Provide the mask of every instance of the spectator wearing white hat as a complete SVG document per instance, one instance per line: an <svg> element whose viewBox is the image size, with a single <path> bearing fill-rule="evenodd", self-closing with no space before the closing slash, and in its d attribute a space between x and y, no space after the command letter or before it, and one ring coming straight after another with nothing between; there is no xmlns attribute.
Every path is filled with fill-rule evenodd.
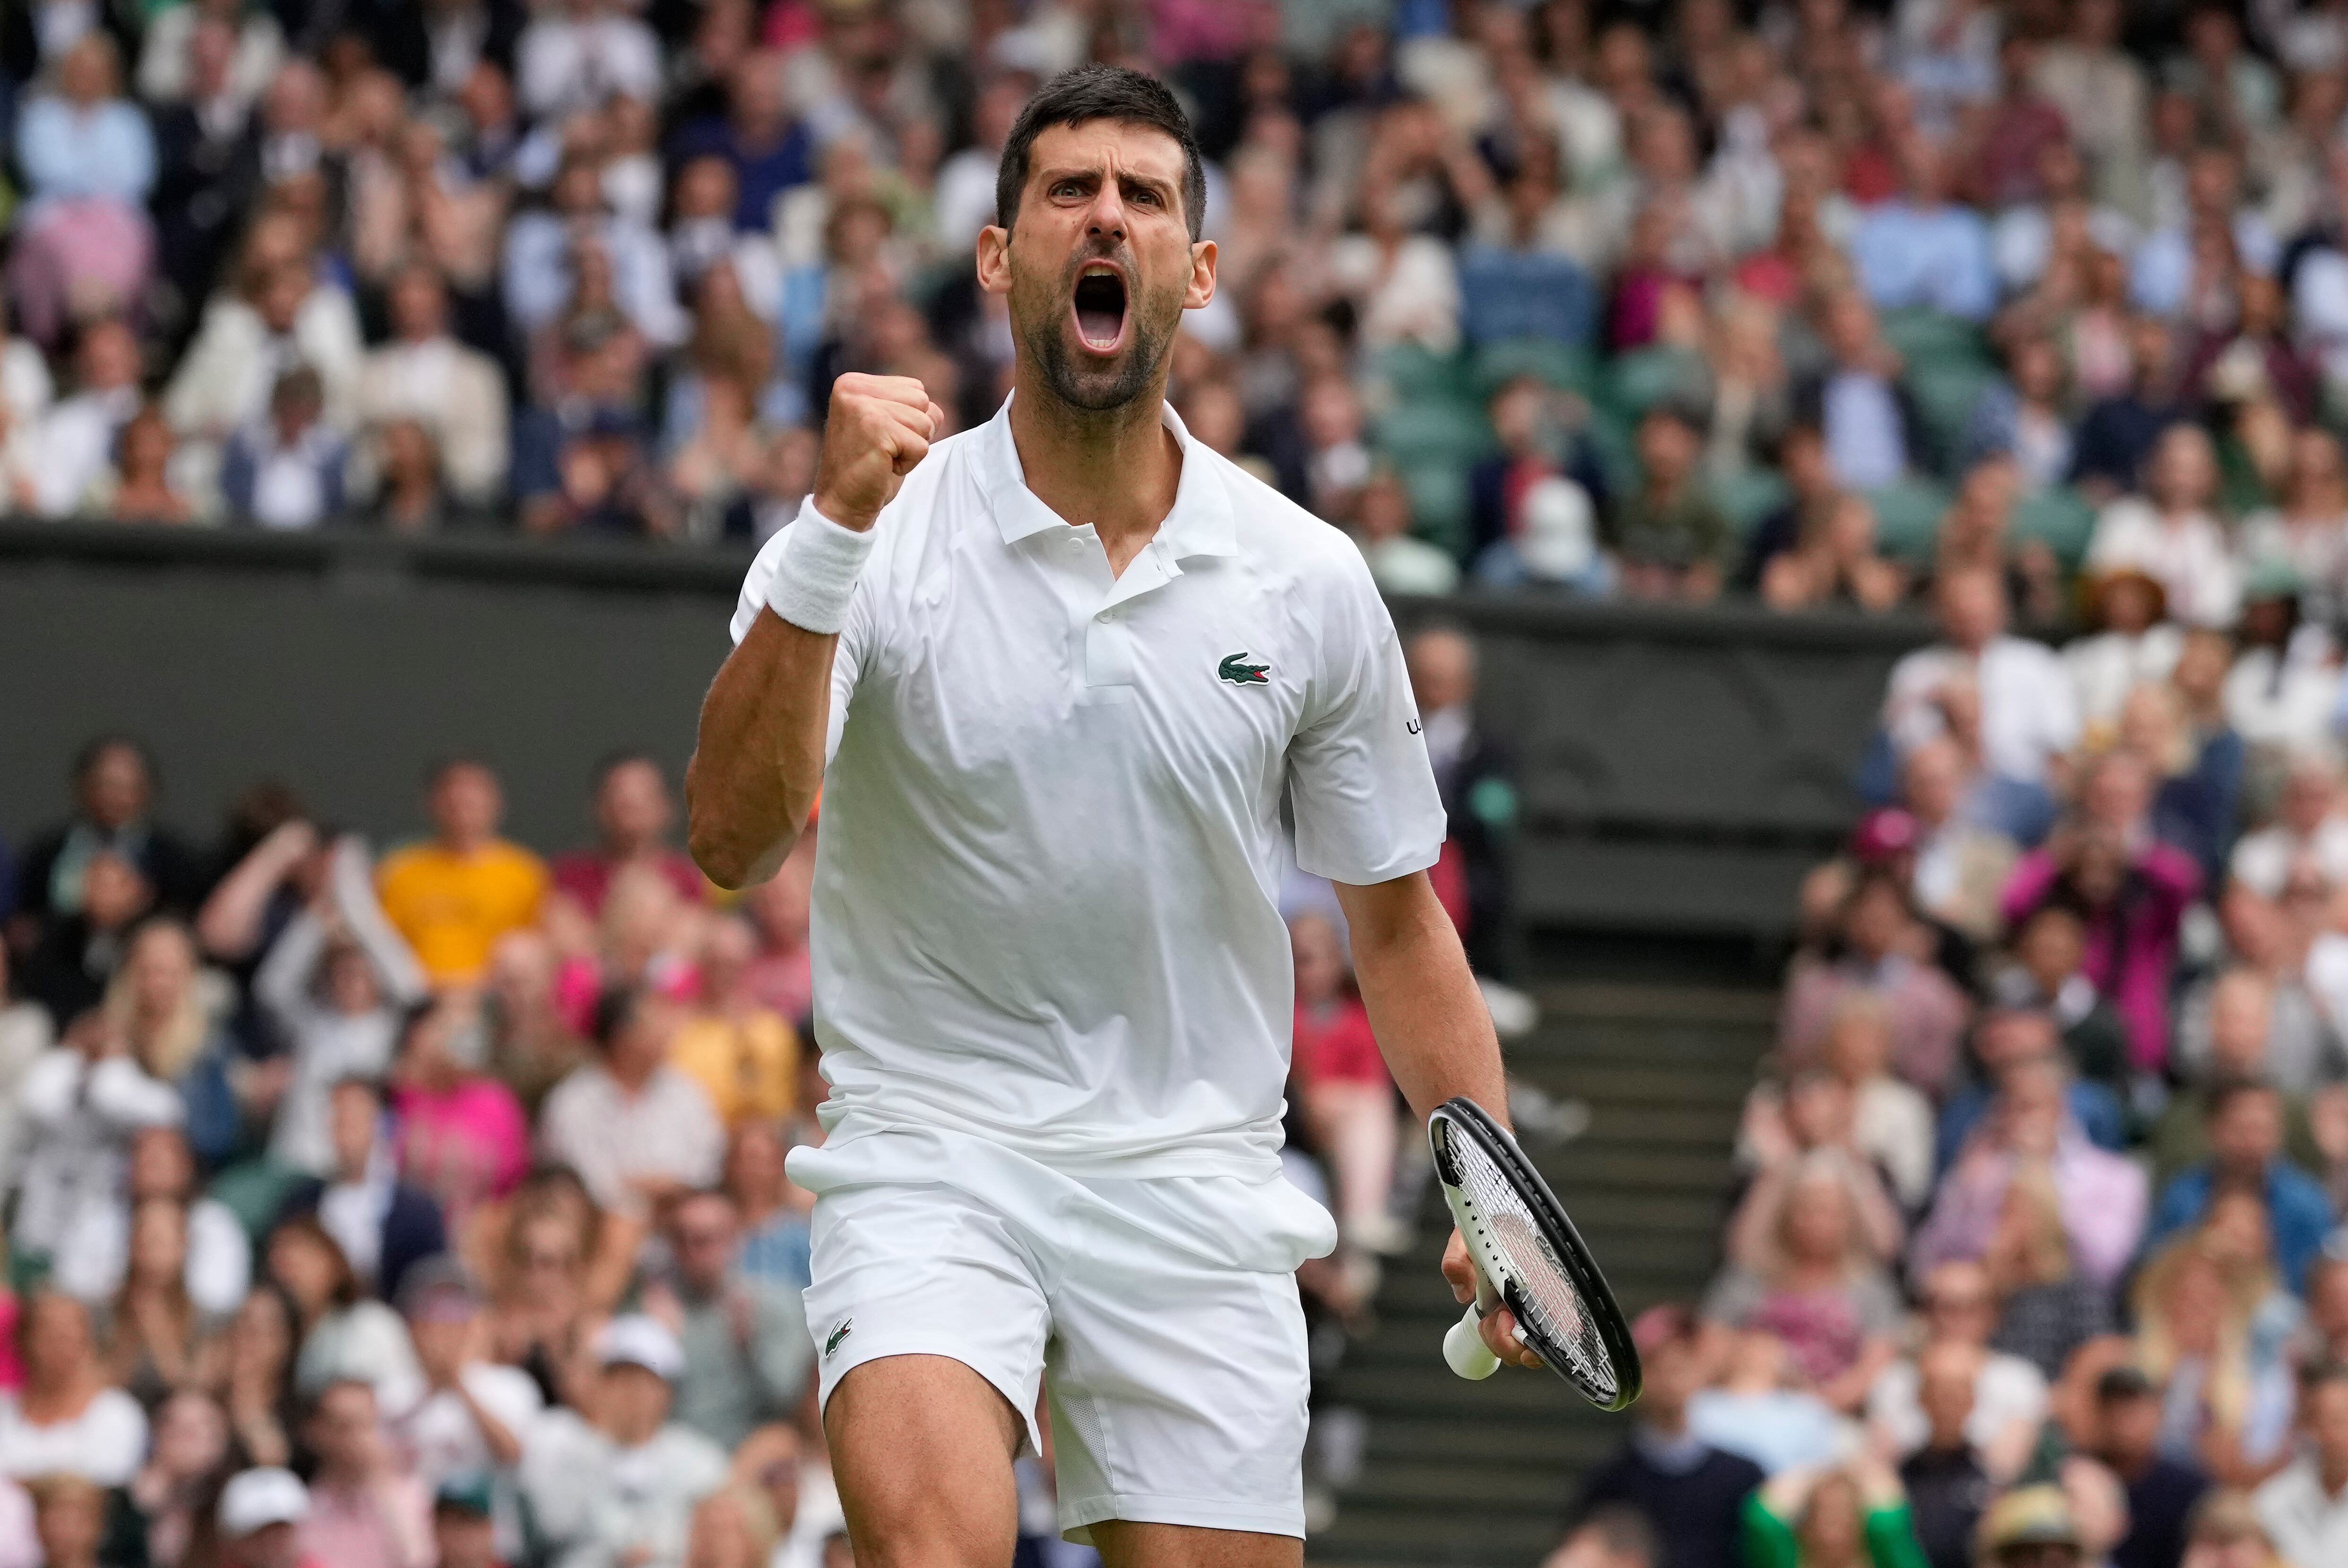
<svg viewBox="0 0 2348 1568"><path fill-rule="evenodd" d="M726 1454L707 1439L669 1419L674 1382L685 1370L685 1357L675 1336L652 1316L624 1314L605 1325L593 1346L599 1370L590 1418L564 1408L548 1412L526 1443L521 1470L522 1491L558 1568L582 1568L624 1561L636 1568L675 1568L683 1562L695 1505L728 1481Z"/></svg>
<svg viewBox="0 0 2348 1568"><path fill-rule="evenodd" d="M218 1507L217 1521L222 1568L315 1568L311 1560L304 1557L296 1528L310 1513L307 1488L289 1470L275 1466L245 1470L232 1477L223 1488Z"/></svg>

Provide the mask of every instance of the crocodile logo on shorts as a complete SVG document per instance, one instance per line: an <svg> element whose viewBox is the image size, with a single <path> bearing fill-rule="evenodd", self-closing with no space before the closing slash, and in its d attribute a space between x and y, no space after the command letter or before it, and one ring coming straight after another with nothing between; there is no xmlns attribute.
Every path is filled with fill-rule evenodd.
<svg viewBox="0 0 2348 1568"><path fill-rule="evenodd" d="M1249 655L1246 649L1225 656L1219 665L1217 673L1220 679L1239 686L1267 685L1269 665L1264 663L1248 663Z"/></svg>
<svg viewBox="0 0 2348 1568"><path fill-rule="evenodd" d="M852 1329L853 1318L850 1317L842 1320L831 1330L826 1340L823 1354L828 1360Z"/></svg>

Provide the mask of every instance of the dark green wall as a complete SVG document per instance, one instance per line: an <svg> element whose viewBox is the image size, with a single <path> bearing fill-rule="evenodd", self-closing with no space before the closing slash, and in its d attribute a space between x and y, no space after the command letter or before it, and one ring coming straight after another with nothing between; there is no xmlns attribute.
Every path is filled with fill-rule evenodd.
<svg viewBox="0 0 2348 1568"><path fill-rule="evenodd" d="M264 775L283 779L327 816L387 839L416 830L419 771L431 756L460 748L488 757L506 776L512 832L541 848L562 847L581 835L586 776L600 754L638 745L681 769L702 692L726 649L725 627L743 563L625 548L545 548L499 541L389 542L71 525L0 524L0 831L17 837L63 810L68 757L96 729L126 727L149 738L164 761L169 820L208 837L234 791ZM1475 630L1483 647L1487 723L1509 738L1522 762L1521 903L1538 925L1750 936L1783 929L1796 877L1849 821L1849 770L1863 746L1890 661L1922 634L1918 624L1830 616L1782 619L1746 607L1692 612L1534 601L1398 604L1405 623L1447 614Z"/></svg>

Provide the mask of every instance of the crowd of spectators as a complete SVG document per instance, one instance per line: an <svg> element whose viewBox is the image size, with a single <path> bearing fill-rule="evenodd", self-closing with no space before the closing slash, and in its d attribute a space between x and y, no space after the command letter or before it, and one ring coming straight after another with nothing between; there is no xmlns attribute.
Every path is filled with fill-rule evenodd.
<svg viewBox="0 0 2348 1568"><path fill-rule="evenodd" d="M814 1349L798 1297L808 1275L808 1198L783 1172L788 1149L815 1136L808 942L811 841L771 882L725 904L673 843L670 785L649 758L615 756L594 780L592 841L550 861L499 836L502 798L488 766L452 758L431 772L426 835L379 858L273 784L242 794L217 846L191 844L158 813L156 765L134 739L105 737L78 758L70 819L18 844L0 876L0 1180L9 1196L0 1306L0 1564L21 1568L842 1568L850 1553L812 1400Z"/></svg>
<svg viewBox="0 0 2348 1568"><path fill-rule="evenodd" d="M1860 784L1874 799L1839 853L1805 878L1774 1046L1744 1109L1721 1273L1700 1304L1654 1307L1636 1325L1649 1375L1635 1436L1590 1485L1588 1507L1632 1509L1657 1532L1652 1562L1679 1568L1748 1563L1928 1568L2327 1568L2348 1559L2348 826L2333 616L2306 584L2249 592L2240 620L2195 609L2228 561L2211 522L2212 549L2164 583L2132 559L2092 562L2083 585L2105 628L2057 649L2010 631L2031 584L1987 562L1947 567L1932 585L1940 636L1894 665ZM2155 473L2208 472L2207 432L2181 425L2155 441Z"/></svg>
<svg viewBox="0 0 2348 1568"><path fill-rule="evenodd" d="M1093 58L1160 71L1189 105L1204 151L1220 290L1178 340L1171 395L1196 434L1356 536L1392 592L1482 587L1889 610L1968 562L2005 570L2025 624L2106 628L2143 607L2074 593L2080 570L2139 569L2187 626L2224 626L2285 592L2328 608L2348 596L2348 470L2334 436L2348 415L2348 27L2323 0L24 0L0 27L6 252L0 271L0 505L47 517L757 540L788 519L808 487L829 382L848 368L917 376L959 427L988 418L1004 396L1013 349L1001 303L974 287L973 238L995 214L998 150L1024 97L1052 72Z"/></svg>

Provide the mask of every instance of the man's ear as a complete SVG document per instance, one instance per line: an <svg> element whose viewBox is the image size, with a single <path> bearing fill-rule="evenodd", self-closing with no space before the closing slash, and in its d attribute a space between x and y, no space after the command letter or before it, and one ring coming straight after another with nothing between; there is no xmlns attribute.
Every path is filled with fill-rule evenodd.
<svg viewBox="0 0 2348 1568"><path fill-rule="evenodd" d="M1011 237L1009 230L990 223L980 231L976 242L976 267L978 283L984 292L995 294L1008 294L1011 285L1008 249Z"/></svg>
<svg viewBox="0 0 2348 1568"><path fill-rule="evenodd" d="M1218 247L1213 241L1196 241L1191 245L1192 273L1183 299L1183 308L1192 310L1202 308L1211 301L1215 292Z"/></svg>

